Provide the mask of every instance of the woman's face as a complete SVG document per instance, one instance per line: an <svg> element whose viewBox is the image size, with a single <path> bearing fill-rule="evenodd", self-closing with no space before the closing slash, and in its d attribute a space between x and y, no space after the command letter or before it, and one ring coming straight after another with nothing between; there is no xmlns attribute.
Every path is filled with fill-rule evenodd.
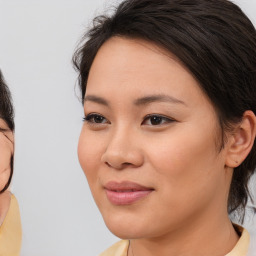
<svg viewBox="0 0 256 256"><path fill-rule="evenodd" d="M155 237L162 236L178 229L186 228L190 223L196 224L203 220L208 221L210 216L216 214L216 209L225 214L231 173L226 170L225 166L226 150L219 152L218 147L220 130L214 108L193 77L174 57L149 42L113 37L102 46L97 54L90 71L84 103L85 119L79 142L78 151L80 163L84 171L94 198L107 226L113 233L122 238L130 238Z"/></svg>
<svg viewBox="0 0 256 256"><path fill-rule="evenodd" d="M11 157L13 154L14 147L13 144L13 134L9 129L7 125L4 120L0 119L0 128L8 130L4 132L0 131L0 191L2 190L8 181L9 180L11 168L10 163Z"/></svg>

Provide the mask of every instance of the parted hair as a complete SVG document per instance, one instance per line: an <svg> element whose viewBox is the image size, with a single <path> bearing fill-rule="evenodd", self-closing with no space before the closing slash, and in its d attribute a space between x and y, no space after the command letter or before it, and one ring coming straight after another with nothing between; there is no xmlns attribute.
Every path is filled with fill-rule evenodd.
<svg viewBox="0 0 256 256"><path fill-rule="evenodd" d="M14 109L13 107L11 94L9 89L4 80L1 70L0 71L0 118L5 121L9 129L9 130L14 131L15 126L14 123ZM5 186L4 187L0 192L0 194L4 192L9 186L11 182L13 174L13 156L11 156L10 162L11 168L11 172L8 180ZM1 127L0 128L0 132L4 132L7 130Z"/></svg>
<svg viewBox="0 0 256 256"><path fill-rule="evenodd" d="M92 63L99 49L109 38L116 36L141 39L152 42L168 51L179 59L199 83L201 88L211 101L217 113L221 130L220 151L225 145L226 132L231 129L232 125L240 122L246 110L252 110L256 115L256 31L252 23L239 7L230 1L225 0L124 0L111 14L98 16L94 19L92 26L83 37L73 57L74 68L80 73L78 81L83 101L85 93L87 81ZM246 204L251 196L248 187L249 180L255 171L256 161L256 143L243 163L234 170L228 200L228 213L237 212L243 222Z"/></svg>

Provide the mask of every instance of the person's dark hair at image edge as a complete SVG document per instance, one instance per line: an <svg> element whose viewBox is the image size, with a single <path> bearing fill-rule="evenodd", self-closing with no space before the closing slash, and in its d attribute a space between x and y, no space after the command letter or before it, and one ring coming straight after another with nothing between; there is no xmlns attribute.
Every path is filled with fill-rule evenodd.
<svg viewBox="0 0 256 256"><path fill-rule="evenodd" d="M6 84L3 76L1 70L0 71L0 118L5 121L8 127L13 132L15 127L14 122L14 109L13 107L11 94L9 89ZM2 190L1 189L0 194L4 192L9 186L11 182L13 174L13 163L14 161L13 156L10 158L11 172L8 180L6 184ZM4 132L7 130L0 127L0 132Z"/></svg>
<svg viewBox="0 0 256 256"><path fill-rule="evenodd" d="M201 88L211 101L218 115L222 141L218 141L218 150L222 150L225 145L225 132L232 130L232 124L240 122L245 110L252 110L256 115L256 32L252 23L238 6L227 0L127 0L120 4L112 16L99 16L94 19L93 26L83 38L80 47L73 56L73 63L79 74L79 84L83 100L85 93L88 76L93 61L99 49L110 37L117 36L133 39L141 39L152 42L176 56L179 60L189 71L198 82ZM256 163L256 145L254 141L253 148L243 163L234 170L228 200L228 213L237 213L243 223L245 208L249 198L252 200L248 187L249 180L255 171Z"/></svg>

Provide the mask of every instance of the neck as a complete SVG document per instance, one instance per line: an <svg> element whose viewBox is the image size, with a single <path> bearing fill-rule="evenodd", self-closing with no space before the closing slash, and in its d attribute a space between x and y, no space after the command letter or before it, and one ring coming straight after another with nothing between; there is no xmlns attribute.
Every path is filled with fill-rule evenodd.
<svg viewBox="0 0 256 256"><path fill-rule="evenodd" d="M128 256L174 256L204 256L202 255L214 256L225 255L233 249L239 238L232 224L229 219L227 213L225 218L220 221L219 219L213 219L203 220L202 222L194 221L179 228L174 231L157 238L144 239L135 239L130 241L130 245L128 253Z"/></svg>

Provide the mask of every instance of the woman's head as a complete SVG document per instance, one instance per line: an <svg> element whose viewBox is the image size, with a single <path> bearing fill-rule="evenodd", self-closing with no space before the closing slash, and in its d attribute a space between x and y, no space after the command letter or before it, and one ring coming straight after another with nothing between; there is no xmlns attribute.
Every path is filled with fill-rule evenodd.
<svg viewBox="0 0 256 256"><path fill-rule="evenodd" d="M107 74L103 72L109 65L114 65L110 49L115 57L116 52L123 53L123 64L120 58L118 64L120 68L130 56L135 58L131 50L138 54L138 63L140 63L139 52L148 49L152 52L158 52L162 57L167 56L183 69L185 78L189 73L191 81L196 82L205 98L201 102L208 102L208 114L212 117L211 121L217 120L215 126L205 127L205 131L211 131L215 138L215 148L218 158L215 168L224 163L228 164L223 160L227 155L228 149L231 144L230 136L240 130L239 125L247 119L247 123L254 120L253 113L256 114L256 34L255 29L250 21L237 6L227 0L163 0L159 1L147 0L123 1L111 17L105 17L101 16L95 19L93 28L86 34L85 41L74 57L75 64L80 73L80 85L83 101L88 89L93 89L97 97L97 92L101 92L101 87L95 92L96 84L91 82L95 78L98 66L102 72L97 74L98 79L102 78L102 82L97 80L98 86L106 81L105 94L111 97L115 95L111 83L107 83ZM244 209L249 195L247 185L249 179L254 172L256 161L256 146L254 142L255 130L252 124L252 141L247 152L243 155L233 154L229 160L228 167L234 169L229 190L228 205L229 212L239 209ZM150 91L150 86L146 87L144 83L136 84L140 71L145 66L138 66L138 72L134 74L134 83L137 87L133 94ZM193 90L188 85L186 90L185 84L174 88L170 85L172 97L182 89L182 95L193 96ZM113 72L112 80L122 72L116 66L116 76ZM161 83L156 83L155 88L161 93ZM159 70L157 66L151 72L156 75ZM177 156L181 162L184 157L181 152ZM168 150L168 143L162 145L162 149ZM130 82L127 93L134 88ZM240 133L233 141L240 136L241 142L244 134ZM193 146L191 143L191 156L198 151L193 152ZM144 65L154 65L149 60ZM100 118L97 122L103 122L99 116L89 118ZM100 62L105 64L105 68L100 67ZM202 115L201 120L207 120L206 116ZM211 105L215 115L211 115ZM144 46L138 51L139 44ZM232 147L233 152L239 147ZM131 76L126 80L132 82ZM120 98L120 102L124 102L124 98ZM196 101L195 96L190 102ZM199 176L194 181L200 180ZM144 142L140 141L142 147ZM146 54L150 56L150 51Z"/></svg>
<svg viewBox="0 0 256 256"><path fill-rule="evenodd" d="M2 74L0 70L0 150L1 154L0 165L0 193L3 193L9 186L12 178L13 172L13 143L14 121L14 113L11 96L10 92L4 80L4 79Z"/></svg>

